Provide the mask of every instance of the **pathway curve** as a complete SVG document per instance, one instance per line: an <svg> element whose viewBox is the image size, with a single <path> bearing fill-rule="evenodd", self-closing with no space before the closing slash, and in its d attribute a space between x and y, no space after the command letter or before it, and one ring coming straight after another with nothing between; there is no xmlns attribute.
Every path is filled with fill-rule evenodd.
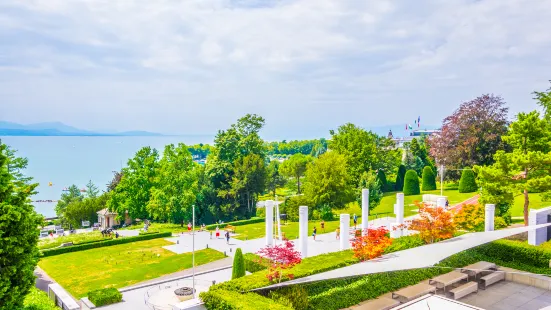
<svg viewBox="0 0 551 310"><path fill-rule="evenodd" d="M478 194L470 198L451 207L448 210L457 212L461 210L464 205L475 204L477 204L480 197Z"/></svg>

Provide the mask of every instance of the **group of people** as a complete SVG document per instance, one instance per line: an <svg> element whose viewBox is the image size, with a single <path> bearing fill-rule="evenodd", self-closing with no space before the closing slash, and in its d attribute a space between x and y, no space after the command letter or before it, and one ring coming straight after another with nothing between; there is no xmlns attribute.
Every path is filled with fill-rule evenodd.
<svg viewBox="0 0 551 310"><path fill-rule="evenodd" d="M230 237L230 233L229 231L225 231L224 236L227 242L228 245L229 243ZM215 230L215 234L217 240L218 239L220 238L220 230L218 226L217 226ZM207 231L206 227L207 226L203 223L200 227L199 231ZM188 230L188 232L191 232L192 228L192 225L190 221L187 226ZM211 240L212 238L212 232L211 230L210 234Z"/></svg>

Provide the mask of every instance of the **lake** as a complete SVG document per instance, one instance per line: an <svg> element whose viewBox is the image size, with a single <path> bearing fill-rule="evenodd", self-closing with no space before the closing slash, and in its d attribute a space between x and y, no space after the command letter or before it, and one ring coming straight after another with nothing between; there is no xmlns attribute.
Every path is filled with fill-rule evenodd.
<svg viewBox="0 0 551 310"><path fill-rule="evenodd" d="M34 182L39 183L38 194L34 196L32 200L58 200L62 193L62 189L74 184L83 189L90 179L101 190L105 190L113 175L113 171L117 171L124 167L129 159L143 146L150 146L158 149L161 154L164 146L168 144L181 142L189 145L201 143L212 143L214 136L173 136L139 137L54 137L48 136L43 137L4 136L0 138L5 144L18 151L17 156L28 158L29 163L25 174L34 178ZM56 203L33 203L38 212L48 217L55 216L54 208ZM54 183L51 187L47 184L50 182Z"/></svg>

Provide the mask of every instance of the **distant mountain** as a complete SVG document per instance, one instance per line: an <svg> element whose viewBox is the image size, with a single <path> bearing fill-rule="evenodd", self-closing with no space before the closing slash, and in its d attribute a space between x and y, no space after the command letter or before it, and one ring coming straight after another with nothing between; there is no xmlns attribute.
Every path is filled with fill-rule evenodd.
<svg viewBox="0 0 551 310"><path fill-rule="evenodd" d="M110 133L96 132L79 129L71 126L66 125L60 122L48 122L25 125L4 121L0 121L0 136L162 136L162 134L143 131L136 131L118 132Z"/></svg>

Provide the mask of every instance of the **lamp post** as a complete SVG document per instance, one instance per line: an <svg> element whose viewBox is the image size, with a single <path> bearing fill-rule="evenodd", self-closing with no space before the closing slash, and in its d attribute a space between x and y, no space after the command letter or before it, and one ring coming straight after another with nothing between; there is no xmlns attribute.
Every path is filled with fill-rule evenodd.
<svg viewBox="0 0 551 310"><path fill-rule="evenodd" d="M193 296L194 300L196 296L195 293L195 253L194 242L195 232L194 228L195 222L195 207L196 206L192 205L192 283L193 281L192 288Z"/></svg>

